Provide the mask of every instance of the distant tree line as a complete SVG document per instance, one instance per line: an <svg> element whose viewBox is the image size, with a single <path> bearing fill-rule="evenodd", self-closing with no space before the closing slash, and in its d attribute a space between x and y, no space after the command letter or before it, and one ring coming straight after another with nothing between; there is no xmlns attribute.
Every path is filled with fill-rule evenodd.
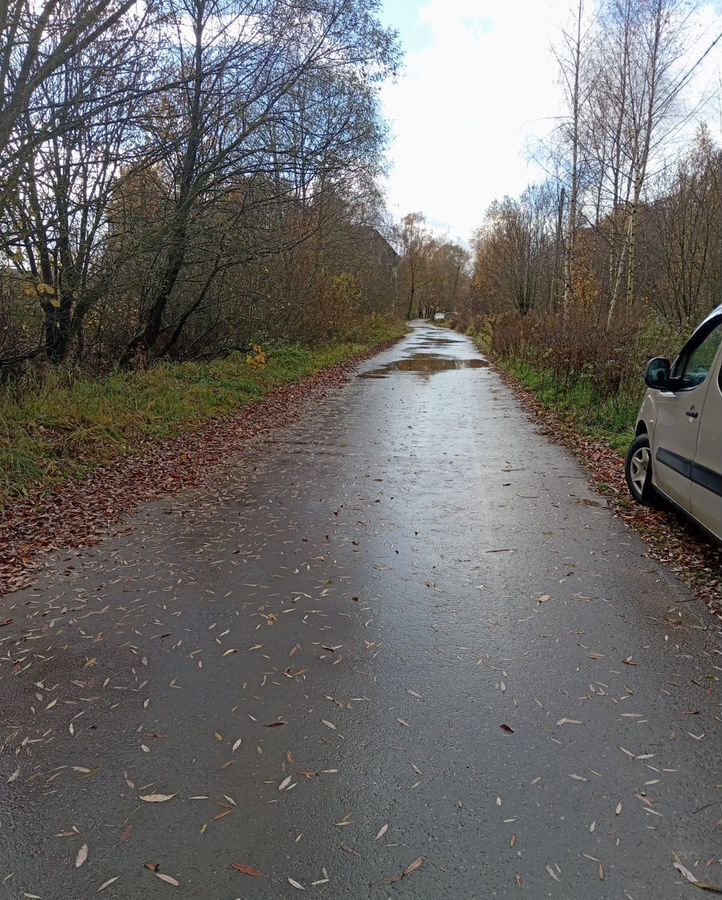
<svg viewBox="0 0 722 900"><path fill-rule="evenodd" d="M400 57L396 36L379 23L379 0L154 0L11 0L0 4L0 368L9 369L35 357L57 364L70 360L100 371L114 364L132 367L160 358L190 359L207 357L261 339L321 339L354 323L362 314L391 311L396 299L397 255L379 232L384 210L377 184L385 136L378 109L377 85L396 71Z"/></svg>
<svg viewBox="0 0 722 900"><path fill-rule="evenodd" d="M436 235L427 227L424 215L420 212L408 213L394 229L395 242L401 254L399 277L400 302L407 320L415 317L430 318L437 312L451 313L464 303L469 292L470 280L470 252L458 243Z"/></svg>
<svg viewBox="0 0 722 900"><path fill-rule="evenodd" d="M567 106L565 115L540 156L551 176L542 184L529 187L517 198L507 197L491 206L473 241L473 277L463 310L466 318L512 312L523 317L538 315L557 317L556 334L574 327L621 336L626 330L633 336L652 321L685 331L722 300L722 153L705 125L693 122L719 84L701 86L709 93L690 97L689 88L702 65L722 48L721 35L699 33L699 4L681 0L574 0L573 23L555 51ZM696 128L696 136L682 144L681 136ZM532 341L534 328L518 333Z"/></svg>

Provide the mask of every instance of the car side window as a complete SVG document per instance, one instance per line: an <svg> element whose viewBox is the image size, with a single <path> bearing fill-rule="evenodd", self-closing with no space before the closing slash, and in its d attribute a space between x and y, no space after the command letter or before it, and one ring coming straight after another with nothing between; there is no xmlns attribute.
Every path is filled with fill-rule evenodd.
<svg viewBox="0 0 722 900"><path fill-rule="evenodd" d="M712 368L719 349L722 344L722 320L695 346L691 349L682 363L676 375L681 388L686 389L697 387L705 382Z"/></svg>

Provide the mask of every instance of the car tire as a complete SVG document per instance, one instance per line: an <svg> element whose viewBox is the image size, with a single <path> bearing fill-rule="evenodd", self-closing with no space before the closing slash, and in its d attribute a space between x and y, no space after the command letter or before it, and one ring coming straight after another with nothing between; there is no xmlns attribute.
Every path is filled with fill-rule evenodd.
<svg viewBox="0 0 722 900"><path fill-rule="evenodd" d="M657 498L657 494L652 482L652 457L649 439L647 434L640 434L631 444L627 454L625 465L625 476L629 491L636 502L646 505L654 505Z"/></svg>

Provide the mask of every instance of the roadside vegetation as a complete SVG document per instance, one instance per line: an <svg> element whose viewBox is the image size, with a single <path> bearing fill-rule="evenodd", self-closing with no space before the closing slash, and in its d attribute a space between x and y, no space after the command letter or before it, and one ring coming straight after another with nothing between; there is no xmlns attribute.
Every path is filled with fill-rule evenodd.
<svg viewBox="0 0 722 900"><path fill-rule="evenodd" d="M636 418L645 390L642 373L649 358L656 355L675 356L688 336L686 332L650 318L644 326L619 318L611 326L588 317L585 311L574 310L566 323L558 316L533 312L525 316L512 313L475 319L465 324L467 332L502 371L509 375L522 387L531 391L544 406L552 410L585 436L603 443L623 455L633 438Z"/></svg>
<svg viewBox="0 0 722 900"><path fill-rule="evenodd" d="M280 0L179 0L141 5L125 0L46 0L37 4L18 2L1 19L7 40L0 44L0 358L0 380L16 379L38 367L72 364L90 378L120 368L137 371L160 361L202 361L256 344L331 341L370 314L393 313L398 256L387 239L391 232L378 185L385 145L385 126L379 114L378 85L397 71L401 53L395 33L381 25L376 0L321 0L304 6Z"/></svg>
<svg viewBox="0 0 722 900"><path fill-rule="evenodd" d="M676 0L657 0L653 3L612 0L576 0L570 7L570 23L555 49L567 112L546 142L535 150L551 177L513 197L506 196L491 205L473 239L468 289L456 307L455 324L476 338L500 367L583 433L621 451L629 444L644 387L642 377L648 359L658 355L674 358L698 323L722 300L722 152L702 118L707 109L702 68L719 50L720 36L702 29L695 5Z"/></svg>
<svg viewBox="0 0 722 900"><path fill-rule="evenodd" d="M378 85L398 71L400 51L396 35L381 23L376 0L322 0L306 6L276 0L177 0L140 6L128 0L46 0L15 3L0 16L4 41L0 41L0 504L80 475L151 443L192 430L214 417L223 417L280 386L348 360L400 333L399 256L378 183L384 159L385 127L379 112Z"/></svg>
<svg viewBox="0 0 722 900"><path fill-rule="evenodd" d="M403 325L375 318L331 342L310 350L297 345L282 345L245 354L235 353L211 362L164 363L141 372L116 371L102 379L79 376L64 368L53 370L36 381L18 383L0 393L0 507L31 492L50 489L127 454L138 452L148 443L175 437L201 427L205 422L227 416L260 399L274 389L345 362L404 333Z"/></svg>

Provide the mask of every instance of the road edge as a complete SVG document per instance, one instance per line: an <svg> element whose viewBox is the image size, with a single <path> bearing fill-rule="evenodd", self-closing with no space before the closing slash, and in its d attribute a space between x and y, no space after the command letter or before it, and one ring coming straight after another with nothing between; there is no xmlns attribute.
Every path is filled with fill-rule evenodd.
<svg viewBox="0 0 722 900"><path fill-rule="evenodd" d="M685 583L707 606L711 614L722 620L722 549L706 539L694 525L681 514L671 509L656 509L635 504L629 496L624 477L623 459L618 452L576 430L570 422L544 405L529 388L524 386L489 354L472 336L465 335L471 338L504 383L511 389L533 421L542 428L541 434L570 451L588 474L593 489L606 499L612 512L643 540L649 557L663 564Z"/></svg>
<svg viewBox="0 0 722 900"><path fill-rule="evenodd" d="M275 389L256 402L244 406L229 416L204 423L201 427L173 438L147 444L137 453L119 458L63 485L61 489L47 496L37 492L7 507L0 516L0 598L32 585L58 552L75 551L97 544L112 533L113 528L142 505L202 484L216 472L230 454L246 449L252 441L299 417L309 401L320 402L329 391L341 388L360 364L392 347L406 336L402 334L378 344L341 363Z"/></svg>

